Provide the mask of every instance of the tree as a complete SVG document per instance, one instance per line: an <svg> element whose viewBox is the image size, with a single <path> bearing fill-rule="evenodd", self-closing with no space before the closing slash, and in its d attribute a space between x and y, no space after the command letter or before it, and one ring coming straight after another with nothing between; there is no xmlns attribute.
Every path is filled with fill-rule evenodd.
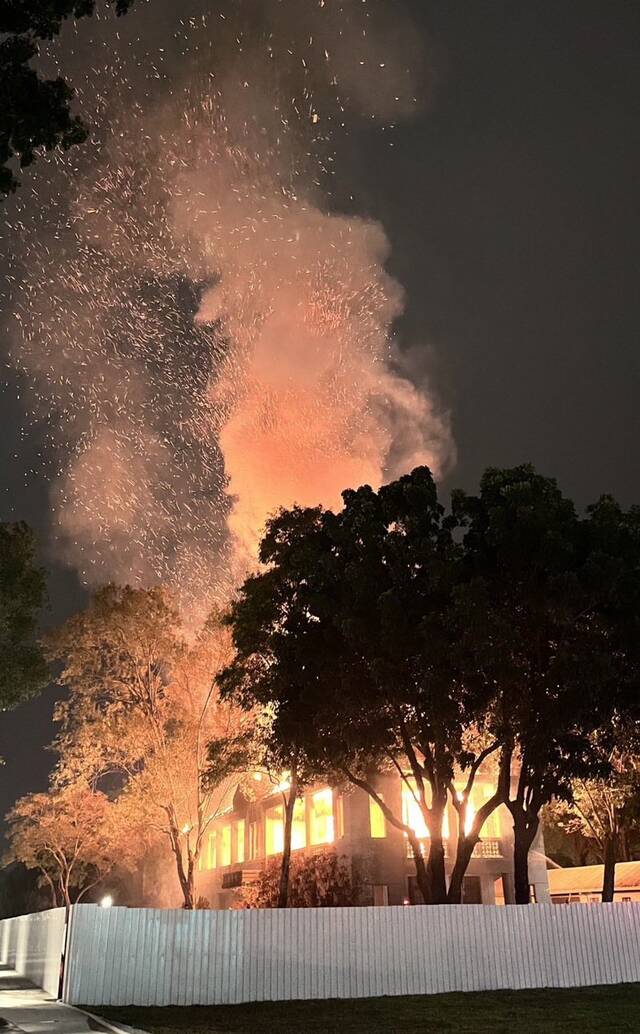
<svg viewBox="0 0 640 1034"><path fill-rule="evenodd" d="M266 569L246 580L230 612L236 656L221 678L222 691L237 698L245 696L273 709L273 738L289 755L298 751L310 767L360 786L377 802L389 823L405 833L413 850L418 884L426 902L447 901L442 826L448 800L459 810L463 828L477 771L501 745L492 730L492 685L476 680L471 689L460 677L459 642L454 593L460 560L450 521L444 515L431 474L426 468L420 468L375 493L369 486L343 493L344 507L340 514L314 509L284 511L269 523L259 556ZM419 838L402 814L394 812L376 790L375 773L387 767L397 771L411 793L429 831L429 856L425 863ZM505 788L500 785L458 842L469 858L483 823L504 798ZM467 779L461 795L453 784L459 770ZM459 896L465 864L457 868L454 890Z"/></svg>
<svg viewBox="0 0 640 1034"><path fill-rule="evenodd" d="M209 826L227 803L234 786L233 775L246 764L246 724L231 705L219 699L216 680L219 669L230 660L230 636L214 614L189 646L185 639L180 618L169 594L161 588L142 590L109 586L97 592L88 609L70 620L47 639L48 655L64 665L59 681L69 689L68 699L59 704L55 716L62 729L54 744L61 758L55 774L58 785L73 785L80 777L96 787L108 780L119 779L121 808L127 814L131 832L151 842L160 835L169 839L185 908L195 908L198 863Z"/></svg>
<svg viewBox="0 0 640 1034"><path fill-rule="evenodd" d="M281 795L283 811L283 846L278 868L278 890L274 907L285 908L290 905L290 881L293 825L296 803L300 798L301 792L306 781L303 775L304 762L299 752L286 753L280 750L276 741L269 736L264 736L264 729L262 739L256 741L256 771L264 770L271 782L277 786ZM277 761L284 753L286 757L286 767Z"/></svg>
<svg viewBox="0 0 640 1034"><path fill-rule="evenodd" d="M42 652L35 640L35 635L38 613L44 604L46 593L44 571L36 564L33 534L24 523L0 523L0 709L9 709L41 690L48 682L49 674Z"/></svg>
<svg viewBox="0 0 640 1034"><path fill-rule="evenodd" d="M640 728L635 724L615 728L615 746L611 750L609 736L604 742L600 736L594 736L594 751L600 760L603 775L599 778L578 779L573 782L571 802L556 802L551 815L554 824L570 835L578 834L590 845L603 864L602 902L613 902L615 890L615 869L617 861L632 860L634 847L638 850L638 821L640 817Z"/></svg>
<svg viewBox="0 0 640 1034"><path fill-rule="evenodd" d="M87 131L78 117L71 114L70 106L75 91L60 77L54 80L42 78L30 64L39 54L38 40L51 40L59 31L64 20L93 14L96 0L3 0L0 10L0 34L7 34L0 44L0 193L9 194L15 190L19 182L12 168L16 161L22 168L31 165L39 148L49 150L59 147L65 149L86 139ZM115 6L117 14L123 14L134 0L107 0Z"/></svg>
<svg viewBox="0 0 640 1034"><path fill-rule="evenodd" d="M248 745L251 752L247 754L247 765L253 772L266 775L272 785L277 787L282 798L283 814L283 847L279 865L279 875L277 907L284 908L289 907L290 873L293 823L296 804L303 790L317 774L310 766L308 760L300 749L291 749L288 744L281 744L274 734L272 716L268 708L261 708L258 694L254 694L250 686L245 686L242 692L235 691L228 686L225 692L224 671L219 678L223 691L223 696L238 703L252 721L252 731Z"/></svg>
<svg viewBox="0 0 640 1034"><path fill-rule="evenodd" d="M118 866L126 869L132 860L130 838L115 805L105 794L81 782L71 786L52 790L48 793L31 794L19 799L7 816L10 857L39 872L42 885L50 889L52 907L78 902Z"/></svg>
<svg viewBox="0 0 640 1034"><path fill-rule="evenodd" d="M289 899L290 907L296 908L341 907L357 905L360 900L361 882L350 866L347 859L339 856L333 851L324 851L311 855L296 856L292 861ZM280 908L281 867L276 860L271 860L255 882L244 885L239 893L236 907L247 908Z"/></svg>
<svg viewBox="0 0 640 1034"><path fill-rule="evenodd" d="M628 661L603 604L603 584L593 577L593 547L571 501L562 495L555 481L538 475L530 465L505 470L488 469L482 478L478 497L454 492L452 508L456 522L466 529L463 544L466 573L462 598L464 636L472 636L471 653L474 659L465 676L495 683L505 745L501 763L510 769L511 792L507 801L514 823L514 867L517 903L529 901L528 854L538 829L541 809L553 797L570 798L572 782L598 773L599 761L593 749L593 732L604 729L617 707L625 707L620 681L629 677Z"/></svg>
<svg viewBox="0 0 640 1034"><path fill-rule="evenodd" d="M343 493L344 507L338 514L316 509L284 511L271 520L259 556L266 568L246 581L230 613L237 656L221 678L222 692L251 697L273 708L274 740L289 752L297 750L326 777L343 776L370 794L391 824L405 833L414 852L417 880L426 902L459 901L464 873L490 812L505 803L513 818L516 901L529 901L528 859L543 807L552 797L569 797L573 780L598 776L600 762L593 749L593 733L605 738L613 716L632 713L638 686L639 511L617 516L604 504L581 520L556 483L525 465L509 470L487 469L477 497L454 492L449 516L440 505L431 473L424 467L375 492L368 486ZM376 793L375 773L387 767L398 772L429 830L429 855L425 864L415 830ZM441 824L449 802L459 816L456 856L447 892ZM489 766L495 771L495 791L474 816L469 809L475 777ZM632 558L631 576L622 576Z"/></svg>

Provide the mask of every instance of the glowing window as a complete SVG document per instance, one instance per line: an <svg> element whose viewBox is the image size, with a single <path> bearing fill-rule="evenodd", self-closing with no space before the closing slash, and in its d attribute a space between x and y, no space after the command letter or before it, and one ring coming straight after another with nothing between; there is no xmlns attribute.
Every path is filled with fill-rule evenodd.
<svg viewBox="0 0 640 1034"><path fill-rule="evenodd" d="M219 866L223 867L231 864L231 825L227 824L218 831L218 842L217 846L218 852L218 856L217 861Z"/></svg>
<svg viewBox="0 0 640 1034"><path fill-rule="evenodd" d="M414 788L415 784L411 781L412 786L408 786L404 781L402 787L402 817L403 823L411 828L420 840L429 837L429 832L414 793Z"/></svg>
<svg viewBox="0 0 640 1034"><path fill-rule="evenodd" d="M483 837L500 838L500 826L499 809L495 809L485 822L480 833ZM484 798L483 803L494 793L493 788L488 786L484 788Z"/></svg>
<svg viewBox="0 0 640 1034"><path fill-rule="evenodd" d="M465 826L464 831L466 836L470 833L476 813L476 809L472 801L469 799L467 806L465 818Z"/></svg>
<svg viewBox="0 0 640 1034"><path fill-rule="evenodd" d="M267 856L282 853L284 841L283 805L278 805L268 809L265 815L265 848Z"/></svg>
<svg viewBox="0 0 640 1034"><path fill-rule="evenodd" d="M369 814L370 836L376 839L381 838L385 838L387 834L386 827L386 822L384 814L377 802L371 797L369 797ZM382 800L382 795L378 795L380 796Z"/></svg>
<svg viewBox="0 0 640 1034"><path fill-rule="evenodd" d="M315 845L333 842L334 838L333 795L330 787L312 794L310 802L310 844Z"/></svg>
<svg viewBox="0 0 640 1034"><path fill-rule="evenodd" d="M216 868L216 832L211 832L208 838L207 853L206 868L211 870Z"/></svg>
<svg viewBox="0 0 640 1034"><path fill-rule="evenodd" d="M235 860L240 863L244 862L245 858L245 822L243 818L237 821L236 830L236 847Z"/></svg>
<svg viewBox="0 0 640 1034"><path fill-rule="evenodd" d="M403 780L402 791L402 815L404 824L411 827L418 838L423 839L428 838L430 834L421 811L417 798L417 791L414 780L410 778L408 786ZM442 827L442 836L445 838L449 837L449 818L447 809L445 810Z"/></svg>
<svg viewBox="0 0 640 1034"><path fill-rule="evenodd" d="M249 825L249 841L248 845L249 859L253 860L258 857L259 852L258 839L258 826L257 822L251 822Z"/></svg>
<svg viewBox="0 0 640 1034"><path fill-rule="evenodd" d="M487 785L481 786L473 789L471 800L468 804L465 823L465 834L469 833L477 811L492 795L494 791L492 787ZM496 809L484 823L481 830L481 836L484 838L499 838L500 834L500 823Z"/></svg>
<svg viewBox="0 0 640 1034"><path fill-rule="evenodd" d="M306 847L306 831L305 804L303 799L297 799L295 803L292 823L291 842L292 849L299 849Z"/></svg>
<svg viewBox="0 0 640 1034"><path fill-rule="evenodd" d="M336 839L344 838L344 799L342 795L337 795L334 800L335 833Z"/></svg>

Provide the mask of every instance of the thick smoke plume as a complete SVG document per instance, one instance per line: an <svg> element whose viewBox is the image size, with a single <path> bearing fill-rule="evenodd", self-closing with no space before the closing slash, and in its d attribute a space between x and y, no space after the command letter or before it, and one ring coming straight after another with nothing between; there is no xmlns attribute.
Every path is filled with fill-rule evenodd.
<svg viewBox="0 0 640 1034"><path fill-rule="evenodd" d="M426 386L403 375L402 353L393 345L392 326L403 310L402 289L384 270L390 247L379 223L333 210L330 194L339 172L340 141L357 115L389 120L410 114L417 85L405 63L415 38L392 4L223 3L208 21L197 4L176 35L183 56L195 53L166 88L167 66L157 60L157 80L145 103L126 100L127 62L113 63L98 74L93 115L102 119L105 139L77 172L68 160L52 171L51 181L65 184L61 199L49 209L49 226L26 226L30 272L16 292L15 362L27 372L45 409L56 412L52 438L61 462L52 495L59 548L89 581L171 581L197 606L227 592L254 560L260 532L269 513L293 503L338 506L343 488L383 480L425 462L439 474L454 455L448 422ZM135 53L147 9L118 24L124 54Z"/></svg>

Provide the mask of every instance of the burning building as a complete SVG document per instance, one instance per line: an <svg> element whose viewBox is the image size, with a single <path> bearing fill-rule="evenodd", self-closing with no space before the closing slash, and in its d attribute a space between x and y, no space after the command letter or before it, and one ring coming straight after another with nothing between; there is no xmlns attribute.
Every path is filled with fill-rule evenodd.
<svg viewBox="0 0 640 1034"><path fill-rule="evenodd" d="M365 791L355 787L346 789L317 784L309 789L296 801L292 830L292 851L309 855L328 850L343 858L357 876L361 889L357 904L368 905L422 904L411 848L405 834L387 822L379 806ZM258 773L257 792L247 796L239 786L228 810L218 818L210 830L199 876L199 891L215 909L233 907L240 887L255 880L270 860L281 855L284 843L284 784L274 785ZM502 806L486 822L463 883L463 904L508 904L514 902L513 875L513 835L508 811ZM429 834L410 787L397 773L379 774L376 788L381 797L416 833L426 856ZM530 851L529 870L532 902L549 901L545 856L540 835ZM450 804L443 826L447 871L451 871L456 853L456 817ZM471 803L476 808L494 792L490 778L478 777Z"/></svg>

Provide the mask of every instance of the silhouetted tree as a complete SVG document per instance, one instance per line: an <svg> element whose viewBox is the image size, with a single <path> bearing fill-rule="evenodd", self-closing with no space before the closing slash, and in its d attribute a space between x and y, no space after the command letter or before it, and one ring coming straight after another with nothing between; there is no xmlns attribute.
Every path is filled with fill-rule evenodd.
<svg viewBox="0 0 640 1034"><path fill-rule="evenodd" d="M290 754L298 750L312 767L359 785L377 802L388 822L405 834L413 850L418 884L426 902L447 901L442 825L449 799L460 810L464 829L466 811L479 767L502 745L493 733L492 685L475 681L471 693L460 675L459 633L453 595L460 555L429 470L421 468L376 492L368 487L343 493L344 507L340 514L314 509L285 511L270 522L259 556L267 569L246 581L230 613L237 656L221 677L222 691L273 707L273 737ZM376 790L375 773L383 769L397 770L429 830L429 853L426 862L415 829ZM461 847L473 849L483 823L507 795L501 785L475 818L469 838L460 837ZM454 776L461 771L466 781L461 794L454 786ZM460 891L460 866L455 877Z"/></svg>
<svg viewBox="0 0 640 1034"><path fill-rule="evenodd" d="M0 43L0 192L6 194L15 190L19 182L15 172L15 164L25 168L33 162L38 149L67 148L86 139L87 131L79 118L71 113L70 107L74 92L63 78L50 79L42 78L30 62L39 54L39 41L52 39L59 31L64 20L93 14L96 0L2 0L0 7L0 34L8 34ZM122 15L135 0L107 0L114 5L117 13Z"/></svg>
<svg viewBox="0 0 640 1034"><path fill-rule="evenodd" d="M633 614L639 569L624 582L621 573L633 558L627 527L626 553L614 536L595 526L595 512L582 521L555 482L526 465L509 470L486 470L478 497L454 492L450 516L445 515L429 470L421 468L376 492L367 486L343 493L344 507L338 514L317 509L283 511L270 522L259 553L265 569L245 582L231 612L236 658L220 678L223 692L273 708L273 739L286 752L297 752L325 775L346 778L369 793L390 823L404 832L413 848L418 883L426 902L459 901L463 878L482 828L492 811L504 803L513 817L516 899L529 901L528 859L543 807L553 796L570 798L573 780L602 776L602 759L594 747L594 732L603 744L614 716L631 713L638 687L637 624ZM375 790L375 772L395 769L412 794L430 835L427 863L414 830ZM457 853L447 891L442 826L448 801L458 813ZM487 763L495 772L495 791L474 816L469 808L475 777Z"/></svg>
<svg viewBox="0 0 640 1034"><path fill-rule="evenodd" d="M279 863L279 877L277 907L284 908L289 907L290 875L293 823L296 804L301 798L304 788L320 774L304 750L288 741L282 741L273 732L273 709L263 706L263 695L257 682L255 686L250 679L237 680L235 667L221 672L219 680L222 695L238 704L251 718L253 725L253 733L247 746L250 752L247 756L247 766L255 772L264 773L272 784L277 787L282 799L283 815L283 848ZM210 749L215 760L215 743ZM227 624L232 623L229 616Z"/></svg>
<svg viewBox="0 0 640 1034"><path fill-rule="evenodd" d="M597 557L589 520L578 520L572 501L563 496L555 481L538 475L530 465L505 470L488 469L482 479L478 497L454 492L452 507L456 523L465 527L464 550L463 637L469 637L473 663L467 671L467 679L493 680L502 715L504 736L513 756L503 753L503 762L513 767L508 805L514 824L514 872L517 903L529 901L528 855L539 826L541 808L554 797L570 800L573 781L605 775L601 750L594 748L596 730L601 746L611 730L611 717L629 707L634 686L637 691L637 665L624 646L620 628L629 615L607 604L615 585Z"/></svg>

